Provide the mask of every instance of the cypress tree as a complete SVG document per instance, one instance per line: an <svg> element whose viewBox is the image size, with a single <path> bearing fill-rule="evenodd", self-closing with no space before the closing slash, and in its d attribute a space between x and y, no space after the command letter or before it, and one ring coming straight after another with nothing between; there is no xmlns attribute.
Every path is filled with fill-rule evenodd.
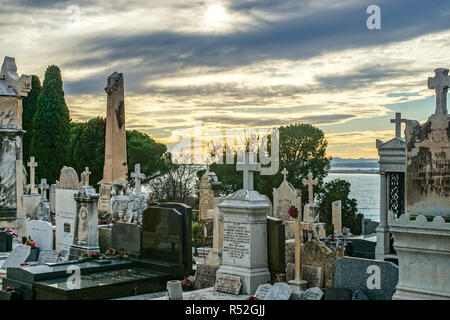
<svg viewBox="0 0 450 320"><path fill-rule="evenodd" d="M59 177L60 171L64 165L68 165L68 145L70 137L70 122L69 111L65 102L60 69L54 65L50 65L46 70L41 93L38 98L37 109L32 122L32 135L30 153L35 156L39 165L36 171L37 181L45 177L49 183L54 183Z"/></svg>
<svg viewBox="0 0 450 320"><path fill-rule="evenodd" d="M41 92L41 83L39 77L35 75L32 75L32 89L29 93L28 96L23 99L22 104L23 108L22 121L22 127L26 132L23 137L23 155L24 163L26 163L32 155L30 153L30 146L32 138L32 121L35 113L36 113L38 98Z"/></svg>

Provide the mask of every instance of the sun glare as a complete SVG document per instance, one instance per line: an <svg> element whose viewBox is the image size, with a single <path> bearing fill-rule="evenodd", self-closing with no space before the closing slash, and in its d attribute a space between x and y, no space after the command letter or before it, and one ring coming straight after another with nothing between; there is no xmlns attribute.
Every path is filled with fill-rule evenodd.
<svg viewBox="0 0 450 320"><path fill-rule="evenodd" d="M221 24L225 23L228 19L228 14L225 8L221 5L216 4L214 5L210 5L207 9L205 13L205 21L206 25L215 27L219 27Z"/></svg>

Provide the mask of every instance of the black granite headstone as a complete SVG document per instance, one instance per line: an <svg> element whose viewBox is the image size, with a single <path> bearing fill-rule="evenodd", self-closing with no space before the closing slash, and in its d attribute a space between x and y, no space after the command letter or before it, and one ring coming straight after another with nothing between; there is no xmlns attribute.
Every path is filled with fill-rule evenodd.
<svg viewBox="0 0 450 320"><path fill-rule="evenodd" d="M376 243L377 242L363 239L352 239L350 240L352 243L353 247L353 251L351 256L354 257L369 259L375 259L375 251Z"/></svg>
<svg viewBox="0 0 450 320"><path fill-rule="evenodd" d="M11 234L2 231L1 233L0 231L0 252L8 252L12 250L12 240L13 236Z"/></svg>
<svg viewBox="0 0 450 320"><path fill-rule="evenodd" d="M326 288L325 291L325 296L324 300L352 300L352 292L350 289L340 288Z"/></svg>
<svg viewBox="0 0 450 320"><path fill-rule="evenodd" d="M282 223L283 220L267 216L267 239L268 261L268 266L271 276L271 280L274 281L277 273L285 273L286 266L285 263L285 227Z"/></svg>

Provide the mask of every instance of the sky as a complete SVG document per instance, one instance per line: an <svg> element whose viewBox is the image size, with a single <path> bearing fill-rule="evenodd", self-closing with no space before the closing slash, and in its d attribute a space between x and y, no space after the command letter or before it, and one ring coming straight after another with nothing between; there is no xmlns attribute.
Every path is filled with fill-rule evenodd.
<svg viewBox="0 0 450 320"><path fill-rule="evenodd" d="M126 128L145 132L158 141L173 147L178 138L174 133L201 125L206 135L209 130L242 129L267 129L297 123L310 123L322 129L328 142L327 155L348 158L377 158L376 139L387 141L394 137L394 124L389 123L397 111L405 118L425 121L435 108L434 90L427 89L427 79L440 67L450 68L450 0L423 1L411 0L384 1L286 0L210 0L206 1L174 0L83 1L47 0L0 0L1 56L15 56L19 74L36 74L42 79L47 66L54 64L61 68L67 105L73 121L85 121L93 117L106 115L106 78L115 71L124 73L125 86ZM366 13L370 4L380 7L380 29L369 29L366 23L372 12Z"/></svg>

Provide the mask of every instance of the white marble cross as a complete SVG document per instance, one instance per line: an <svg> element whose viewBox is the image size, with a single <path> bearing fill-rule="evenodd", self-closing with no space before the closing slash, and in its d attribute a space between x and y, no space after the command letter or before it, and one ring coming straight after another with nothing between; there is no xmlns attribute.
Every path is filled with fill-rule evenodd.
<svg viewBox="0 0 450 320"><path fill-rule="evenodd" d="M85 171L82 172L84 180L83 183L84 186L89 186L89 178L90 174L93 174L91 173L93 172L89 171L89 167L85 167Z"/></svg>
<svg viewBox="0 0 450 320"><path fill-rule="evenodd" d="M308 179L306 180L302 180L303 184L308 186L309 200L309 204L313 204L314 201L313 186L318 184L317 180L313 180L313 176L311 172L309 172L308 175Z"/></svg>
<svg viewBox="0 0 450 320"><path fill-rule="evenodd" d="M448 76L449 70L444 68L435 69L435 77L428 77L428 89L435 89L436 95L436 107L435 114L436 116L441 115L448 115L447 106L447 94L450 83L449 77Z"/></svg>
<svg viewBox="0 0 450 320"><path fill-rule="evenodd" d="M30 181L31 189L30 193L35 194L39 193L35 185L35 167L39 166L37 162L35 162L35 157L31 155L30 160L27 164L30 168Z"/></svg>
<svg viewBox="0 0 450 320"><path fill-rule="evenodd" d="M47 190L49 189L49 185L47 184L47 180L45 179L41 179L41 183L39 184L39 188L41 191L41 198L44 202L47 201Z"/></svg>
<svg viewBox="0 0 450 320"><path fill-rule="evenodd" d="M285 168L280 172L283 174L285 182L287 180L287 176L289 172L285 169L287 168Z"/></svg>
<svg viewBox="0 0 450 320"><path fill-rule="evenodd" d="M140 164L138 163L136 164L135 165L135 171L131 173L131 177L134 178L135 178L135 193L137 194L141 194L141 180L145 179L146 176L140 172Z"/></svg>
<svg viewBox="0 0 450 320"><path fill-rule="evenodd" d="M237 163L236 167L236 171L243 171L243 189L251 191L254 188L253 173L261 170L261 165L260 163L256 163L256 154L253 152L245 152L244 157L244 163Z"/></svg>
<svg viewBox="0 0 450 320"><path fill-rule="evenodd" d="M401 113L397 112L396 114L395 112L395 119L390 119L390 123L395 123L395 137L400 138L401 138L401 123L405 123L406 121L406 119L402 119L401 117Z"/></svg>

